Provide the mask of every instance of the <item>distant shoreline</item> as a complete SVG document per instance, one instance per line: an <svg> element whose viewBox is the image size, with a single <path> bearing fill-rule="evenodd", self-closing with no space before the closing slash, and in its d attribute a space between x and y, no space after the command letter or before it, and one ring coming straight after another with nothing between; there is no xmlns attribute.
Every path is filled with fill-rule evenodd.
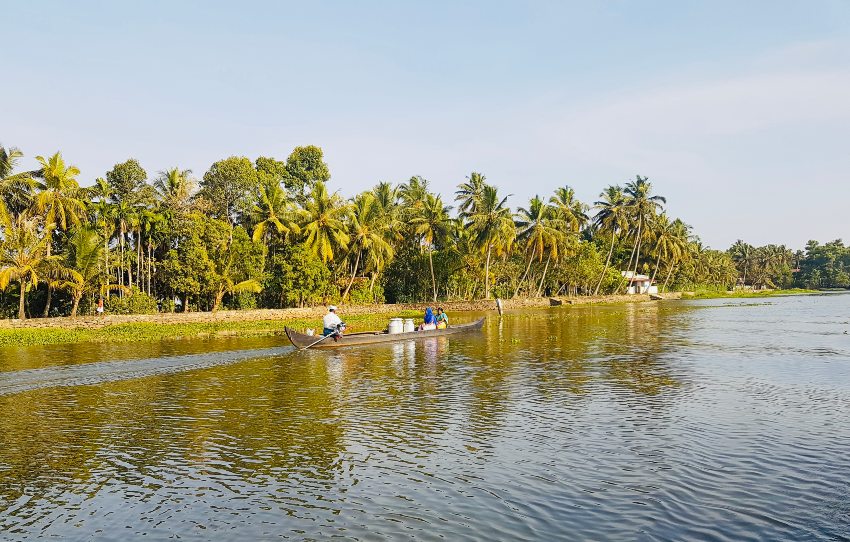
<svg viewBox="0 0 850 542"><path fill-rule="evenodd" d="M164 340L234 336L268 336L282 333L284 325L296 328L317 327L327 310L324 306L301 308L240 310L229 311L95 316L16 320L0 320L0 348L57 344L155 341ZM340 305L339 312L345 320L360 329L377 329L385 327L388 316L419 317L426 307L442 306L449 313L496 311L495 299L485 300L426 303L362 305ZM520 298L502 300L505 310L527 308L541 308L560 305L611 304L651 301L649 295L613 295L609 296L582 296L566 298ZM662 295L666 299L679 299L682 293L673 292Z"/></svg>
<svg viewBox="0 0 850 542"><path fill-rule="evenodd" d="M142 342L198 338L264 336L282 335L284 325L296 328L319 327L321 318L327 310L324 306L302 308L268 309L135 315L116 315L17 320L0 320L0 348L85 343ZM383 328L389 316L419 317L426 306L443 306L450 315L467 312L496 312L495 300L485 300L424 303L340 306L340 313L346 321L359 330ZM610 295L549 298L520 298L502 300L505 310L540 308L563 305L616 304L652 301L648 295ZM660 294L665 300L763 297L777 295L819 293L814 290L796 290L770 290L754 292L674 292Z"/></svg>

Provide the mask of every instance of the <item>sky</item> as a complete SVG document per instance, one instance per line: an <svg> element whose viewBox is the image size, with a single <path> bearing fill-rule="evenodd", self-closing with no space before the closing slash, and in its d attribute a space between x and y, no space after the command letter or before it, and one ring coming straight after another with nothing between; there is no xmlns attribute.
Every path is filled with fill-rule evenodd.
<svg viewBox="0 0 850 542"><path fill-rule="evenodd" d="M4 75L0 90L0 144L23 150L22 169L35 168L35 156L58 152L81 169L80 184L88 185L118 162L136 157L151 176L169 167L191 168L198 178L217 160L233 155L286 157L296 145L322 146L332 174L330 187L348 197L381 181L401 182L420 174L446 199L473 170L481 172L519 207L536 194L548 197L558 186L571 185L580 199L592 204L605 186L648 176L656 193L667 197L669 215L685 219L708 246L724 250L739 237L753 244L777 243L800 249L809 240L850 239L850 3L845 0L526 2L473 1L241 2L197 1L1 1Z"/></svg>

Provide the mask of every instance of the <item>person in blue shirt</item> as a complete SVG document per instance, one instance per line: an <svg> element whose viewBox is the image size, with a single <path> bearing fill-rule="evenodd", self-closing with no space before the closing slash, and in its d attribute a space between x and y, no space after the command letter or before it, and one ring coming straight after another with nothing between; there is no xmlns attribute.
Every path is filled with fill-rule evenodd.
<svg viewBox="0 0 850 542"><path fill-rule="evenodd" d="M425 312L424 318L424 322L419 326L419 331L429 330L433 330L437 328L436 324L437 322L432 310L429 306Z"/></svg>

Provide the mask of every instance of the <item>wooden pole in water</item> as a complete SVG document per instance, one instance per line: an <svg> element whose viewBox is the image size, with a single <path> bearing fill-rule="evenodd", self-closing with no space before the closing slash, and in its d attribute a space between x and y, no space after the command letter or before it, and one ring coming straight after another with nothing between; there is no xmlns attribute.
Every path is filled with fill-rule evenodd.
<svg viewBox="0 0 850 542"><path fill-rule="evenodd" d="M500 317L503 315L503 307L502 300L498 298L496 300L496 306L498 313Z"/></svg>

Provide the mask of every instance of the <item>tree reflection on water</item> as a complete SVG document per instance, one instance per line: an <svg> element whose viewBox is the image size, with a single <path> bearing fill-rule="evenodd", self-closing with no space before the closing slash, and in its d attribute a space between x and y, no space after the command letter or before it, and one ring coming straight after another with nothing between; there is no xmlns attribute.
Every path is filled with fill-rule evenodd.
<svg viewBox="0 0 850 542"><path fill-rule="evenodd" d="M0 397L0 512L0 528L18 525L29 515L55 514L111 487L124 499L145 498L183 483L212 494L254 493L260 487L283 510L296 515L314 507L337 509L328 495L358 485L358 466L384 458L425 458L448 447L463 453L495 454L495 441L511 428L510 417L546 416L555 404L560 412L577 412L589 405L592 397L605 393L634 404L664 401L665 392L680 385L665 356L665 312L661 305L648 303L615 307L583 307L509 313L503 318L491 316L481 334L437 338L337 351L309 351L186 372L84 386L39 390Z"/></svg>

